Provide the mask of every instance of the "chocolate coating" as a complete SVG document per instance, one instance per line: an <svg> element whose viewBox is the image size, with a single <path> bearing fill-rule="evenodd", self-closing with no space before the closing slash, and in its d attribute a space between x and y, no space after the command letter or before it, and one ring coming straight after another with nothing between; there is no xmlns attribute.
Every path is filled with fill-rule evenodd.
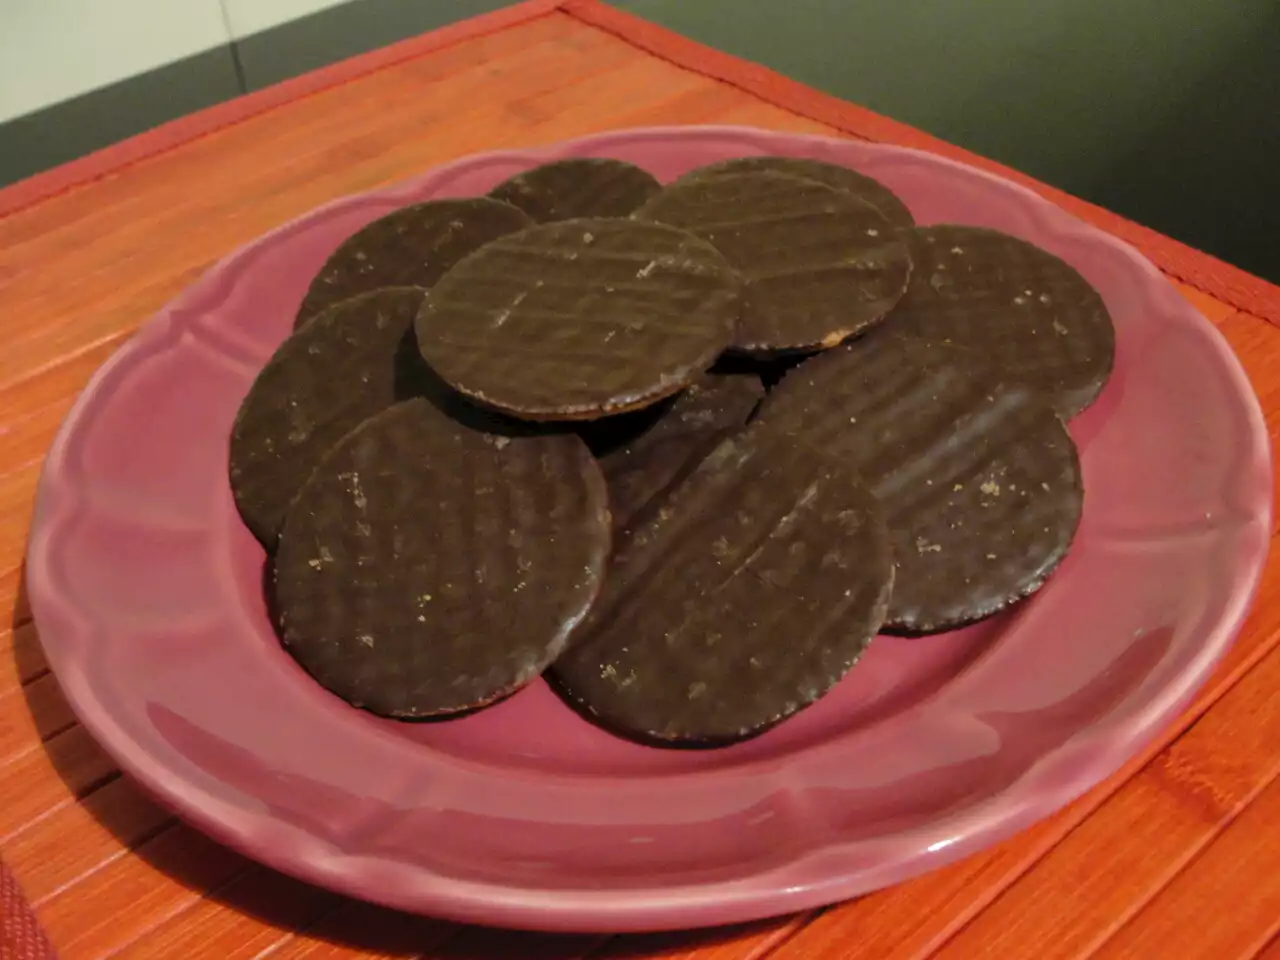
<svg viewBox="0 0 1280 960"><path fill-rule="evenodd" d="M419 346L428 363L455 389L488 407L529 420L588 419L642 407L678 392L708 369L732 337L736 325L740 284L737 276L713 247L689 234L667 226L623 220L581 219L543 225L501 238L463 260L435 285L415 324Z"/></svg>
<svg viewBox="0 0 1280 960"><path fill-rule="evenodd" d="M908 228L914 225L914 217L901 199L886 186L873 178L841 165L805 158L774 156L752 156L727 160L694 169L681 177L678 182L693 181L737 173L754 172L772 172L786 174L821 183L856 197L872 206L896 229Z"/></svg>
<svg viewBox="0 0 1280 960"><path fill-rule="evenodd" d="M335 303L377 288L397 286L431 287L455 263L487 242L531 225L530 219L516 207L486 198L434 200L402 208L370 223L344 241L328 259L313 280L299 308L295 323L295 330Z"/></svg>
<svg viewBox="0 0 1280 960"><path fill-rule="evenodd" d="M968 226L939 225L916 229L909 239L915 266L909 289L885 326L898 334L929 342L955 344L990 357L1005 379L1041 394L1065 421L1094 402L1109 377L1115 361L1115 330L1099 293L1069 264L1025 241L993 230Z"/></svg>
<svg viewBox="0 0 1280 960"><path fill-rule="evenodd" d="M670 185L636 212L635 219L666 223L685 229L713 244L745 279L741 323L732 348L756 356L775 356L829 348L881 321L903 294L911 269L906 246L896 239L889 222L868 203L821 183L771 172L747 172L688 180Z"/></svg>
<svg viewBox="0 0 1280 960"><path fill-rule="evenodd" d="M1081 517L1083 494L1077 450L1060 420L1040 398L1020 387L1000 388L986 368L973 368L971 354L899 338L874 336L812 359L787 374L762 405L756 423L836 458L865 477L886 515L898 570L886 623L908 633L948 630L996 613L1041 587L1066 554Z"/></svg>
<svg viewBox="0 0 1280 960"><path fill-rule="evenodd" d="M611 542L605 483L583 442L573 435L507 438L475 432L449 418L423 398L392 407L358 427L327 456L301 490L284 524L274 569L281 638L286 649L322 685L351 704L388 717L415 718L447 715L487 704L529 683L557 656L598 592Z"/></svg>
<svg viewBox="0 0 1280 960"><path fill-rule="evenodd" d="M399 401L425 391L427 372L414 344L411 327L426 294L417 288L388 288L359 296L338 304L286 339L259 373L239 409L230 438L229 471L232 492L243 521L269 550L274 546L289 503L330 448L363 421Z"/></svg>
<svg viewBox="0 0 1280 960"><path fill-rule="evenodd" d="M660 744L717 745L756 735L815 701L844 676L880 626L892 587L893 571L888 534L878 505L853 472L840 461L760 427L757 421L737 436L722 441L657 510L619 536L606 587L576 642L555 664L551 676L570 701L611 728Z"/></svg>
<svg viewBox="0 0 1280 960"><path fill-rule="evenodd" d="M706 455L727 436L743 428L765 394L762 382L755 375L704 376L663 405L593 423L582 434L598 457L608 485L615 530L626 526L648 505L658 501L686 477Z"/></svg>
<svg viewBox="0 0 1280 960"><path fill-rule="evenodd" d="M588 217L626 217L662 188L651 174L636 165L617 160L602 158L570 158L542 165L513 176L493 189L488 196L523 209L535 222L542 223Z"/></svg>

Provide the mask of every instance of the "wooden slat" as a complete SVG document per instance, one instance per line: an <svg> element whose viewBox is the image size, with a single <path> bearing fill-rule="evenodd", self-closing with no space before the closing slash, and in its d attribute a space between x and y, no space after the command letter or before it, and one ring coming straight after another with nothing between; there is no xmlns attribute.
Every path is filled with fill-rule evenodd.
<svg viewBox="0 0 1280 960"><path fill-rule="evenodd" d="M168 960L179 957L207 956L236 960L250 960L283 941L282 931L312 922L339 902L336 895L260 867L254 867L217 891L215 896L201 901L174 915L154 929L132 941L113 956L121 960Z"/></svg>
<svg viewBox="0 0 1280 960"><path fill-rule="evenodd" d="M35 489L43 461L43 453L25 462L8 468L0 477L0 571L16 571L20 569L26 545L26 539Z"/></svg>
<svg viewBox="0 0 1280 960"><path fill-rule="evenodd" d="M934 956L944 960L1013 956L1022 944L1037 942L1042 960L1066 960L1086 954L1151 898L1219 834L1280 774L1280 655L1278 648L1228 692L1195 726L1133 778Z"/></svg>
<svg viewBox="0 0 1280 960"><path fill-rule="evenodd" d="M10 838L24 828L88 793L117 774L116 766L80 726L75 726L49 740L44 746L24 753L0 769L0 846L7 844Z"/></svg>
<svg viewBox="0 0 1280 960"><path fill-rule="evenodd" d="M46 673L19 689L0 697L0 769L26 752L39 749L42 742L68 729L76 722L53 674Z"/></svg>
<svg viewBox="0 0 1280 960"><path fill-rule="evenodd" d="M41 743L67 730L75 724L75 718L54 676L49 672L34 624L25 623L9 631L0 641L0 657L4 662L4 668L0 670L0 769L26 753L39 748Z"/></svg>
<svg viewBox="0 0 1280 960"><path fill-rule="evenodd" d="M125 947L198 902L207 891L214 891L251 866L244 858L181 824L170 827L139 848L136 855L117 858L76 884L55 894L37 907L37 914L64 960L99 960ZM217 953L187 953L185 957L219 957Z"/></svg>
<svg viewBox="0 0 1280 960"><path fill-rule="evenodd" d="M31 619L31 612L22 582L23 570L20 565L8 570L0 571L0 611L12 610L11 623L16 626L28 623Z"/></svg>
<svg viewBox="0 0 1280 960"><path fill-rule="evenodd" d="M1251 957L1271 938L1280 911L1280 843L1274 842L1276 824L1280 822L1280 781L1275 781L1186 869L1176 875L1166 888L1127 924L1091 955L1099 960L1126 960L1137 957L1200 957L1227 960Z"/></svg>
<svg viewBox="0 0 1280 960"><path fill-rule="evenodd" d="M22 879L27 896L34 903L39 903L76 883L150 838L174 821L172 815L161 809L128 778L119 777L91 793L81 803L69 803L12 837L3 847L4 860Z"/></svg>
<svg viewBox="0 0 1280 960"><path fill-rule="evenodd" d="M0 635L0 699L17 690L23 685L45 674L48 668L33 624L25 623L15 629L10 629Z"/></svg>
<svg viewBox="0 0 1280 960"><path fill-rule="evenodd" d="M1276 928L1273 932L1271 940L1261 948L1261 949L1255 956L1254 960L1280 960L1280 921L1277 921Z"/></svg>
<svg viewBox="0 0 1280 960"><path fill-rule="evenodd" d="M5 412L4 430L0 434L0 473L8 474L14 466L42 459L71 405L91 376L127 339L128 332L121 332L63 361L60 361L8 388L0 391L0 409Z"/></svg>

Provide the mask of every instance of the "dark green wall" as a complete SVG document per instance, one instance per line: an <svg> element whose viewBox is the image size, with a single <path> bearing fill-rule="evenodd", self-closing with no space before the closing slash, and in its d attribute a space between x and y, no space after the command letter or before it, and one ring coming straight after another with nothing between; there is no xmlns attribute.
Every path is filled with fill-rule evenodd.
<svg viewBox="0 0 1280 960"><path fill-rule="evenodd" d="M614 0L626 10L987 155L1280 282L1280 0L686 0Z"/></svg>

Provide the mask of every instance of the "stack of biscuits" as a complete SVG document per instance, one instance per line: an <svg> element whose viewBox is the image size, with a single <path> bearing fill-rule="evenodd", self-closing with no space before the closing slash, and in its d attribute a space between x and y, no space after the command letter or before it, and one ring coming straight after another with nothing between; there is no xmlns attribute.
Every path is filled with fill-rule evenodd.
<svg viewBox="0 0 1280 960"><path fill-rule="evenodd" d="M1112 369L1116 335L1101 297L1070 265L1025 241L986 228L916 224L907 206L881 183L847 168L804 158L748 157L696 169L665 186L639 167L613 159L567 159L519 173L484 197L430 201L394 211L343 241L309 286L294 327L247 393L230 438L230 481L240 515L269 553L268 601L282 645L315 680L353 706L399 720L457 717L498 701L544 675L571 705L612 731L656 745L719 746L757 735L816 701L842 679L879 632L915 637L961 627L1004 610L1040 589L1069 551L1085 498L1078 455L1065 424L1097 398Z"/></svg>

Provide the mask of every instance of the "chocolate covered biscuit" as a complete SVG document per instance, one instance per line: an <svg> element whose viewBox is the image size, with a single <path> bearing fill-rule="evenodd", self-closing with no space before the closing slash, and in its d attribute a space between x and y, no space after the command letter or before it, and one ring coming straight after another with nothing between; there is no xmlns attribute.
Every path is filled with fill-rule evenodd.
<svg viewBox="0 0 1280 960"><path fill-rule="evenodd" d="M635 165L614 159L585 157L565 159L542 165L515 175L497 186L488 194L492 198L509 203L525 211L534 222L543 223L587 217L626 217L660 190L661 186L651 174Z"/></svg>
<svg viewBox="0 0 1280 960"><path fill-rule="evenodd" d="M398 401L425 392L428 373L416 349L411 328L425 294L417 288L389 288L362 295L336 305L284 341L258 375L242 403L233 426L229 454L230 483L236 505L247 526L269 550L275 544L288 504L329 449L360 423Z"/></svg>
<svg viewBox="0 0 1280 960"><path fill-rule="evenodd" d="M715 248L687 233L665 225L620 220L582 219L543 225L496 240L463 260L435 285L415 325L423 357L450 385L482 405L528 420L572 420L589 419L647 406L679 391L707 370L732 338L738 320L739 279Z"/></svg>
<svg viewBox="0 0 1280 960"><path fill-rule="evenodd" d="M821 183L851 195L871 205L896 229L914 226L914 218L902 200L886 186L873 178L845 166L811 159L779 156L750 156L723 161L697 168L683 175L678 182L694 181L738 173L753 172L772 172L786 174Z"/></svg>
<svg viewBox="0 0 1280 960"><path fill-rule="evenodd" d="M894 579L889 537L876 501L845 463L756 423L721 442L656 510L647 512L618 537L606 587L575 643L554 665L552 676L569 701L611 728L655 743L707 746L732 742L760 733L818 699L846 674L881 625Z"/></svg>
<svg viewBox="0 0 1280 960"><path fill-rule="evenodd" d="M751 374L705 375L668 402L646 410L594 422L582 434L599 459L609 488L614 527L627 527L640 512L675 487L723 438L743 428L765 394L761 379Z"/></svg>
<svg viewBox="0 0 1280 960"><path fill-rule="evenodd" d="M734 349L760 358L801 353L832 347L880 322L905 291L911 267L905 245L897 240L889 222L869 204L824 184L773 172L746 172L673 183L638 210L635 219L671 224L696 234L718 249L745 280L741 323L733 343Z"/></svg>
<svg viewBox="0 0 1280 960"><path fill-rule="evenodd" d="M955 628L995 613L1040 588L1066 554L1081 516L1083 493L1077 452L1061 421L1039 397L1019 386L1005 387L980 357L965 351L898 338L874 336L812 359L787 374L762 405L755 424L834 457L861 474L882 505L894 547L897 575L887 623L912 634Z"/></svg>
<svg viewBox="0 0 1280 960"><path fill-rule="evenodd" d="M1004 379L1040 394L1066 420L1092 404L1107 381L1114 363L1115 331L1108 311L1097 291L1069 264L1025 241L987 228L940 225L918 228L908 237L915 266L907 293L886 324L886 331L928 342L957 345L988 357Z"/></svg>
<svg viewBox="0 0 1280 960"><path fill-rule="evenodd" d="M309 287L296 316L295 328L300 327L325 309L347 298L382 287L409 286L429 288L456 262L489 241L531 225L531 221L520 209L488 198L431 200L403 208L377 219L346 239L326 261Z"/></svg>
<svg viewBox="0 0 1280 960"><path fill-rule="evenodd" d="M285 648L317 681L350 704L390 718L424 718L451 714L488 704L533 680L560 653L599 589L611 539L604 481L585 444L572 434L507 437L472 431L421 398L395 405L353 430L312 473L288 513L273 566L280 633Z"/></svg>

